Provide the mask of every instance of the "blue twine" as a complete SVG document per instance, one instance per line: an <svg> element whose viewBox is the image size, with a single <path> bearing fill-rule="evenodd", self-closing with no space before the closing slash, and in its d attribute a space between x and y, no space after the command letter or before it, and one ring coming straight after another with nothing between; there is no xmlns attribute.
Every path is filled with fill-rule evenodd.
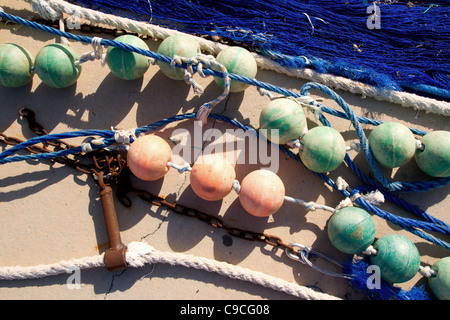
<svg viewBox="0 0 450 320"><path fill-rule="evenodd" d="M403 191L412 191L416 192L428 190L448 184L450 177L412 183L400 182L389 182L381 173L371 153L364 133L359 123L369 123L377 126L383 122L363 117L357 117L342 98L330 89L323 85L315 83L307 83L301 89L299 94L286 89L245 77L232 74L228 74L231 79L244 82L261 88L287 96L298 97L306 95L312 89L317 89L332 97L345 112L340 112L319 104L321 111L350 120L354 127L362 145L364 154L376 176L376 181L369 179L356 167L347 154L345 160L349 167L371 187L379 188L382 192ZM40 154L10 156L21 150L38 143L84 136L102 136L102 145L91 145L93 150L107 147L115 143L114 132L106 130L84 130L80 131L48 135L36 137L8 149L0 154L0 164L33 159L49 159L82 152L82 146L58 151ZM360 197L356 199L358 205L370 212L379 216L437 245L450 249L449 244L418 229L438 232L449 235L449 227L443 222L433 218L425 212L413 210L413 212L427 221L420 221L399 217L375 207ZM40 30L81 42L91 43L91 37L74 35L8 14L0 11L0 17ZM163 62L170 63L171 59L151 51L138 48L117 41L101 39L101 45L112 46L142 54ZM177 121L196 118L197 112L174 116L140 128L135 130L135 134L143 133L156 130L170 123ZM253 129L225 116L211 113L208 117L229 123L245 131ZM353 196L346 190L339 190L335 182L324 174L313 172L321 179L346 197ZM279 146L280 150L299 163L303 164L298 156L283 146ZM203 74L223 77L223 73L209 69L204 69ZM394 202L410 210L411 205L392 196ZM319 119L324 125L332 126L321 113ZM427 133L422 131L411 129L414 133L422 135ZM177 66L183 68L187 66Z"/></svg>
<svg viewBox="0 0 450 320"><path fill-rule="evenodd" d="M395 287L383 279L380 279L379 288L370 289L367 284L367 282L372 274L367 272L370 263L368 257L357 259L351 259L344 264L343 273L350 274L353 276L349 280L353 286L355 288L365 293L369 298L379 300L389 300L393 299L398 300L430 300L430 297L426 290L424 285L417 286L408 291Z"/></svg>

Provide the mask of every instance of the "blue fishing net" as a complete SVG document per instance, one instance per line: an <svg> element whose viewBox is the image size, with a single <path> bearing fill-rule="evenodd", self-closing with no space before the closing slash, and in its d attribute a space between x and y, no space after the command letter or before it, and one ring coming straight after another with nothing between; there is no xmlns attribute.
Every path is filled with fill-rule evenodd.
<svg viewBox="0 0 450 320"><path fill-rule="evenodd" d="M285 66L296 68L311 68L321 73L328 73L359 81L382 89L406 91L450 101L450 1L376 1L376 18L370 6L374 4L370 1L342 0L303 1L293 0L259 0L249 1L227 0L176 0L70 0L69 2L96 10L158 25L200 36L214 37L226 42L243 46L270 57Z"/></svg>

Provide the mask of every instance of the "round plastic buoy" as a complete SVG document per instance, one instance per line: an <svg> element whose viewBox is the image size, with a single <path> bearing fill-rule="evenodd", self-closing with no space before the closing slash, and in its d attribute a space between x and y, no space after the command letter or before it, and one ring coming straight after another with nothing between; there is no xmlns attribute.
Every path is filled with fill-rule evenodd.
<svg viewBox="0 0 450 320"><path fill-rule="evenodd" d="M415 153L415 159L418 166L422 171L431 176L436 177L445 177L450 176L450 132L446 131L435 131L427 134L420 139L424 148L423 150L417 149Z"/></svg>
<svg viewBox="0 0 450 320"><path fill-rule="evenodd" d="M198 42L192 38L185 35L177 34L168 37L161 43L158 49L157 53L172 58L176 55L181 57L188 58L196 57L199 52L200 54L200 48ZM172 68L169 64L164 62L158 61L158 65L160 68L161 72L170 78L176 80L184 80L184 74L182 69L177 67Z"/></svg>
<svg viewBox="0 0 450 320"><path fill-rule="evenodd" d="M167 164L171 159L172 153L171 155L172 150L167 142L158 136L152 134L148 135L142 136L137 139L130 145L127 156L127 163L132 173L141 180L150 181L156 180L161 178L168 172L169 168Z"/></svg>
<svg viewBox="0 0 450 320"><path fill-rule="evenodd" d="M279 210L283 203L285 194L285 190L283 182L276 174L269 170L261 169L250 173L242 180L239 196L240 203L247 212L258 217L266 217L274 213Z"/></svg>
<svg viewBox="0 0 450 320"><path fill-rule="evenodd" d="M223 65L227 69L228 73L232 73L250 78L255 78L257 71L257 66L256 62L251 53L247 50L243 48L239 47L228 47L220 52L216 58L216 61ZM230 92L240 92L246 89L250 85L241 81L231 80L230 85ZM225 82L223 78L215 77L215 81L223 90L225 86ZM220 71L218 68L214 68L215 70Z"/></svg>
<svg viewBox="0 0 450 320"><path fill-rule="evenodd" d="M304 133L306 125L306 118L303 110L301 106L293 100L285 98L281 98L270 101L263 109L259 119L260 129L266 129L268 133L263 133L267 139L273 142L278 141L279 144L285 144L290 141L299 138Z"/></svg>
<svg viewBox="0 0 450 320"><path fill-rule="evenodd" d="M115 47L109 47L106 54L106 62L112 73L118 77L125 80L134 80L143 76L150 66L150 61L148 57L134 52ZM124 43L146 50L149 50L148 46L143 40L136 36L130 35L124 35L113 40Z"/></svg>
<svg viewBox="0 0 450 320"><path fill-rule="evenodd" d="M428 278L428 282L431 290L436 297L441 300L450 300L450 257L445 257L435 262L431 269L436 272L436 275Z"/></svg>
<svg viewBox="0 0 450 320"><path fill-rule="evenodd" d="M416 147L415 139L408 127L400 123L392 122L386 122L376 127L370 134L368 139L369 141L369 146L377 162L382 166L386 168L395 168L405 164L412 159L415 153Z"/></svg>
<svg viewBox="0 0 450 320"><path fill-rule="evenodd" d="M29 52L24 48L16 44L9 43L0 44L0 83L2 86L14 88L23 86L30 82L34 74L31 69L34 67L34 60Z"/></svg>
<svg viewBox="0 0 450 320"><path fill-rule="evenodd" d="M233 165L225 158L221 155L212 154L200 157L192 167L190 178L190 183L193 190L199 197L205 200L212 201L221 200L231 192L233 183L236 175Z"/></svg>
<svg viewBox="0 0 450 320"><path fill-rule="evenodd" d="M65 88L74 84L77 80L81 71L81 66L74 63L79 59L78 54L71 48L62 44L49 44L42 48L37 54L35 62L35 71L39 78L46 84L51 87L58 88Z"/></svg>
<svg viewBox="0 0 450 320"><path fill-rule="evenodd" d="M403 283L413 278L418 272L420 264L420 255L415 245L406 237L399 235L387 235L377 240L373 246L377 253L376 255L371 255L370 258L372 264L376 265L380 268L381 276L382 278L390 283Z"/></svg>
<svg viewBox="0 0 450 320"><path fill-rule="evenodd" d="M314 172L323 173L331 171L337 168L342 162L346 153L346 148L345 141L338 131L328 126L319 126L308 131L302 138L300 142L302 146L299 151L300 158L305 166Z"/></svg>
<svg viewBox="0 0 450 320"><path fill-rule="evenodd" d="M361 208L355 207L345 207L332 215L328 223L327 231L329 239L335 248L342 252L350 254L355 254L365 250L368 246L372 244L375 238L376 229L375 224L370 214Z"/></svg>

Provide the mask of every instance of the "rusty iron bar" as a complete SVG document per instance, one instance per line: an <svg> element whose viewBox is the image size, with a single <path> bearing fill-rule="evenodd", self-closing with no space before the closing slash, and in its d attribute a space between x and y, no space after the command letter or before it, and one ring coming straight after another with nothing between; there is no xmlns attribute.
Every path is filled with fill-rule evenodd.
<svg viewBox="0 0 450 320"><path fill-rule="evenodd" d="M118 271L127 268L126 255L127 247L122 243L118 221L114 203L113 192L112 188L108 185L104 183L103 172L99 171L97 174L98 178L99 191L107 234L109 242L109 247L104 256L105 267L110 271Z"/></svg>

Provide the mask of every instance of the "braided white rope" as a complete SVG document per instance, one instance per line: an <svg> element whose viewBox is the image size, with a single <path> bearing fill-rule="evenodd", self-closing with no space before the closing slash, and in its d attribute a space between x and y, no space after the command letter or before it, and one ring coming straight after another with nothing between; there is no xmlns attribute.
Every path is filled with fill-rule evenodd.
<svg viewBox="0 0 450 320"><path fill-rule="evenodd" d="M450 103L405 92L386 90L380 90L379 88L348 79L343 77L319 73L309 68L299 69L286 68L267 57L254 53L253 54L259 68L274 71L292 77L305 79L310 81L319 82L329 87L336 89L340 89L366 97L371 97L377 100L386 101L400 105L404 107L411 107L417 110L423 110L429 113L434 113L446 116L450 116ZM153 38L164 39L174 34L181 34L181 32L164 28L144 22L140 22L125 18L120 17L81 7L59 0L24 0L32 5L32 9L40 14L43 18L55 21L61 17L63 13L85 19L95 23L106 24L119 29L123 29L140 34L147 35ZM205 39L187 34L186 35L194 38L199 43L202 50L214 55L218 54L221 50L226 48L226 45L218 43Z"/></svg>
<svg viewBox="0 0 450 320"><path fill-rule="evenodd" d="M148 264L154 264L161 263L173 265L177 265L216 273L230 278L249 282L303 299L314 300L339 300L339 298L334 296L318 292L306 287L255 271L230 264L206 258L178 253L158 251L145 242L130 242L127 247L126 258L128 266L136 268L142 267ZM0 280L17 280L42 278L72 272L74 268L87 269L105 266L103 261L104 253L96 256L70 260L48 265L40 265L28 267L14 266L16 267L0 267Z"/></svg>
<svg viewBox="0 0 450 320"><path fill-rule="evenodd" d="M81 258L80 259L64 260L57 263L46 265L39 265L27 267L18 266L10 267L0 267L0 280L19 280L43 278L71 272L75 268L79 268L80 270L100 267L104 267L103 254L94 256Z"/></svg>

